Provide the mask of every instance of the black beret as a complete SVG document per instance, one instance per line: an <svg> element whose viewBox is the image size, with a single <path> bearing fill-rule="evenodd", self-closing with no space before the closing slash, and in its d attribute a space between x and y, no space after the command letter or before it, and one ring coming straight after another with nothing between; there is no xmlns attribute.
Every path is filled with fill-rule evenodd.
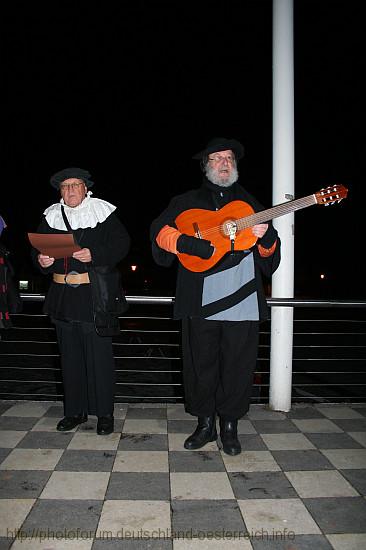
<svg viewBox="0 0 366 550"><path fill-rule="evenodd" d="M70 178L74 178L82 180L88 188L94 185L94 183L91 179L91 174L86 170L80 168L74 167L70 167L72 168L67 168L60 171L54 174L50 179L51 184L54 188L58 189L63 181Z"/></svg>
<svg viewBox="0 0 366 550"><path fill-rule="evenodd" d="M199 152L192 157L194 159L201 159L207 156L212 153L227 150L232 150L234 153L237 160L241 159L244 155L244 148L241 143L234 139L229 139L220 137L222 138L214 138L207 143L206 148Z"/></svg>

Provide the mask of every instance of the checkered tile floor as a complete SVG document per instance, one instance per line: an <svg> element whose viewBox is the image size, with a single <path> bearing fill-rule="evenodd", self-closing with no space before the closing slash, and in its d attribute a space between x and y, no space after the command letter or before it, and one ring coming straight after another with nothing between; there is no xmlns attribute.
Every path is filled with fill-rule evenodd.
<svg viewBox="0 0 366 550"><path fill-rule="evenodd" d="M68 433L59 433L54 429L62 414L62 403L0 401L0 549L45 550L107 550L116 549L139 550L324 550L328 549L345 550L366 548L366 405L294 406L289 414L272 412L261 406L252 406L247 416L238 423L243 452L234 458L224 455L215 441L201 450L192 452L183 450L183 441L197 423L180 405L115 404L115 433L100 437L95 433L96 417L90 417L87 423Z"/></svg>

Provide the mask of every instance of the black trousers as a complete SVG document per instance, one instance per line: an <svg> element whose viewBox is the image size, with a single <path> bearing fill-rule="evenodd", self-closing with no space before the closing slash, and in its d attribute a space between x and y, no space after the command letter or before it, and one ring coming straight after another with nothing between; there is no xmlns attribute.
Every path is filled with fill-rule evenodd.
<svg viewBox="0 0 366 550"><path fill-rule="evenodd" d="M185 392L186 410L194 416L208 416L217 412L221 418L234 420L242 417L248 411L249 407L258 349L259 327L259 321L217 321L198 318L188 318L182 320L183 355L183 372Z"/></svg>
<svg viewBox="0 0 366 550"><path fill-rule="evenodd" d="M115 369L111 337L102 337L97 335L93 323L75 322L67 322L54 320L60 352L64 390L64 416L72 416L84 413L100 416L113 415L114 403Z"/></svg>

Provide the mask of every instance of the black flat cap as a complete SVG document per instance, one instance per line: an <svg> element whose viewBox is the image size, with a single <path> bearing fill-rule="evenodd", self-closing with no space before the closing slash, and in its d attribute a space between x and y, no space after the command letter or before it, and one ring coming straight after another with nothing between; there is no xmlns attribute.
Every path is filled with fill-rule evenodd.
<svg viewBox="0 0 366 550"><path fill-rule="evenodd" d="M74 167L70 167L72 168L67 168L60 171L54 174L50 179L51 184L54 188L59 189L61 183L67 179L72 178L76 178L82 180L88 188L94 185L94 183L91 179L91 174L86 170L80 168Z"/></svg>
<svg viewBox="0 0 366 550"><path fill-rule="evenodd" d="M191 158L195 159L199 159L199 160L212 153L227 150L232 150L237 160L241 159L244 155L244 148L242 144L236 140L220 137L218 138L214 138L208 142L205 149L196 154Z"/></svg>

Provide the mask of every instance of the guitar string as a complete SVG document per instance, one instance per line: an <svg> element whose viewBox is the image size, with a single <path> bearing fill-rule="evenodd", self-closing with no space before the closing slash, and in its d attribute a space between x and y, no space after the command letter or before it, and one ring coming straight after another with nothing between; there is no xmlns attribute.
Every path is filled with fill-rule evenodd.
<svg viewBox="0 0 366 550"><path fill-rule="evenodd" d="M271 212L276 212L278 217L289 212L289 204L292 204L290 212L315 204L314 199L314 195L310 195L310 196L299 199L273 207L265 211L254 213L236 220L238 230L242 230L251 227L256 224L256 217L260 220L263 218L263 222L271 219ZM199 231L202 236L214 236L215 233L222 234L221 225ZM296 201L296 208L294 204Z"/></svg>
<svg viewBox="0 0 366 550"><path fill-rule="evenodd" d="M329 187L323 190L323 195L319 192L302 198L275 206L267 210L260 212L254 213L248 216L236 220L239 231L251 227L256 224L256 218L263 222L267 221L275 217L279 217L290 212L295 211L314 204L334 204L335 202L339 202L345 197L342 196L343 186L334 186L330 191ZM220 234L222 233L221 229L222 225L220 225L201 231L201 235L210 236L216 233ZM323 202L319 201L319 196L326 200ZM275 216L271 217L271 213L275 213L279 213ZM266 213L266 216L262 216L264 212ZM296 202L296 208L294 206ZM289 210L289 205L291 206Z"/></svg>

